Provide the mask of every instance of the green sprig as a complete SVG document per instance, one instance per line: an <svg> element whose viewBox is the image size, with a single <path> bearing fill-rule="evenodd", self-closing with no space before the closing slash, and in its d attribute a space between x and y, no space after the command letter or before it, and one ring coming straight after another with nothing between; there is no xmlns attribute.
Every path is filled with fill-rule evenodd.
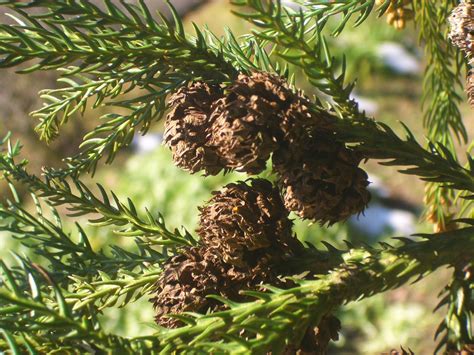
<svg viewBox="0 0 474 355"><path fill-rule="evenodd" d="M53 178L44 181L34 175L29 174L25 169L26 161L16 164L14 159L19 153L20 146L11 148L5 153L0 155L0 170L5 177L9 177L18 182L26 184L31 190L49 201L54 206L69 205L70 216L79 216L99 213L101 217L89 220L93 224L99 226L115 225L121 227L116 232L120 235L143 237L151 244L172 246L187 245L194 245L194 240L189 233L180 234L178 230L172 232L168 230L161 215L154 217L151 212L146 211L146 217L139 216L136 207L130 199L124 204L112 191L112 200L101 185L97 185L100 192L100 198L96 197L90 189L79 180L73 178L72 182L78 193L74 193L70 185L65 179Z"/></svg>
<svg viewBox="0 0 474 355"><path fill-rule="evenodd" d="M0 289L0 313L2 317L0 321L0 328L3 332L7 344L0 343L0 347L5 350L9 348L14 352L30 351L30 353L59 352L71 349L73 353L80 353L86 351L129 353L146 349L151 350L157 347L156 340L144 338L128 339L105 333L95 315L74 311L66 301L64 291L56 284L54 280L45 270L34 264L26 264L23 267L24 275L32 289L28 291L19 291L14 281ZM4 265L3 274L9 271Z"/></svg>

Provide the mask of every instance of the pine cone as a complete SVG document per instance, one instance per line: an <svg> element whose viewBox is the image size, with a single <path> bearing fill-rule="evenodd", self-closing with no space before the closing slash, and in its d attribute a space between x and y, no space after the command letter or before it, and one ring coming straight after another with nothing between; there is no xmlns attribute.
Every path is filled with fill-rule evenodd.
<svg viewBox="0 0 474 355"><path fill-rule="evenodd" d="M319 130L331 130L334 124L326 117L313 115L310 110L311 103L309 99L301 92L294 93L283 78L264 72L254 72L250 77L242 74L233 86L228 90L233 94L251 101L252 96L257 95L274 108L269 126L278 141L284 140L288 141L288 135L294 135L303 131L307 131L316 128Z"/></svg>
<svg viewBox="0 0 474 355"><path fill-rule="evenodd" d="M173 328L183 325L181 321L166 316L172 314L179 314L185 312L195 312L204 313L209 310L216 311L224 308L223 304L211 298L205 297L210 294L219 295L235 301L246 301L245 297L238 293L244 289L263 290L261 283L282 284L277 277L266 264L260 262L248 269L243 269L224 263L217 252L211 248L205 247L193 247L184 250L182 254L173 257L165 264L163 272L156 284L155 295L152 299L156 313L155 319L157 324L169 328Z"/></svg>
<svg viewBox="0 0 474 355"><path fill-rule="evenodd" d="M451 29L449 36L453 44L465 52L467 57L473 57L474 45L473 47L474 31L474 5L467 1L462 1L453 11L449 19Z"/></svg>
<svg viewBox="0 0 474 355"><path fill-rule="evenodd" d="M255 72L250 76L241 74L235 82L227 89L228 95L219 101L212 116L214 121L212 139L212 145L217 147L219 154L226 162L226 167L253 174L257 174L265 169L266 162L284 137L290 134L299 135L306 125L314 125L317 120L313 118L309 110L309 101L300 94L293 93L283 79L267 73Z"/></svg>
<svg viewBox="0 0 474 355"><path fill-rule="evenodd" d="M205 174L214 175L218 173L223 168L223 164L220 160L214 148L208 144L211 130L212 122L211 112L213 103L222 97L222 90L217 86L211 86L202 82L196 82L182 88L170 98L170 102L172 109L166 117L164 138L165 144L171 149L174 161L180 167L192 173L203 170Z"/></svg>
<svg viewBox="0 0 474 355"><path fill-rule="evenodd" d="M285 144L297 144L301 139L303 137L316 130L316 131L328 134L334 130L334 124L329 116L313 114L310 110L311 102L301 94L295 96L292 102L283 115L280 125L275 133L279 142L285 142Z"/></svg>
<svg viewBox="0 0 474 355"><path fill-rule="evenodd" d="M293 94L280 79L265 73L254 72L250 77L242 73L238 78L227 90L227 96L219 101L212 118L215 122L213 127L212 144L218 147L219 154L227 161L227 167L252 174L257 174L265 169L265 163L277 146L277 142L274 136L274 127L278 126L283 110L287 109L292 98Z"/></svg>
<svg viewBox="0 0 474 355"><path fill-rule="evenodd" d="M274 169L279 175L279 184L283 188L284 202L288 209L297 213L300 217L330 224L346 219L353 214L360 212L364 209L370 199L370 195L367 189L368 184L367 175L362 169L358 168L360 160L353 151L349 150L341 143L336 142L329 134L314 134L301 139L300 144L284 145L273 155L273 163Z"/></svg>
<svg viewBox="0 0 474 355"><path fill-rule="evenodd" d="M251 264L257 260L267 257L271 258L280 258L293 249L297 243L296 239L292 237L292 223L288 218L288 212L284 206L277 189L273 187L271 183L262 179L253 179L249 185L243 182L227 184L221 191L215 192L213 197L208 204L200 209L200 226L197 231L205 245L219 250L225 262L240 266Z"/></svg>
<svg viewBox="0 0 474 355"><path fill-rule="evenodd" d="M257 174L265 169L266 163L271 154L277 146L277 142L273 138L266 124L270 114L269 108L265 106L263 100L255 96L250 109L249 104L232 95L220 100L212 116L215 123L213 127L212 141L212 145L217 147L218 153L225 161L225 167L250 174Z"/></svg>

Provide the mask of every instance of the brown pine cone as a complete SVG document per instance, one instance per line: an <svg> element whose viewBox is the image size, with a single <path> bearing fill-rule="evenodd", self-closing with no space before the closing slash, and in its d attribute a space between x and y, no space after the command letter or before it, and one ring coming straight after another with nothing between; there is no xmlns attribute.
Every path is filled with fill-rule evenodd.
<svg viewBox="0 0 474 355"><path fill-rule="evenodd" d="M251 174L257 174L264 170L271 153L278 147L280 141L290 135L299 136L306 126L318 123L323 126L322 121L313 117L309 110L309 101L302 95L293 93L283 79L267 73L255 72L248 76L242 73L235 82L226 91L228 95L217 102L213 116L213 123L212 145L216 147L222 159L226 161L226 167Z"/></svg>
<svg viewBox="0 0 474 355"><path fill-rule="evenodd" d="M269 181L261 179L252 179L249 184L242 182L228 184L222 190L215 192L213 197L205 206L200 209L200 225L197 231L206 246L212 247L220 252L225 262L241 266L253 263L262 258L280 258L295 249L298 244L297 240L292 237L292 223L288 218L288 212L285 208L277 189L273 187Z"/></svg>
<svg viewBox="0 0 474 355"><path fill-rule="evenodd" d="M334 131L334 124L331 117L321 114L315 114L310 111L311 101L302 95L297 95L283 115L282 120L276 134L279 142L283 142L286 144L298 144L301 138L316 130L317 131L322 133L329 134Z"/></svg>
<svg viewBox="0 0 474 355"><path fill-rule="evenodd" d="M257 174L265 169L266 163L273 151L277 148L278 144L274 136L274 128L278 126L282 116L283 111L287 109L294 95L284 82L277 77L264 73L256 72L249 76L241 73L236 81L226 89L227 96L220 100L213 115L214 124L213 129L212 144L217 147L220 155L225 159L227 167L252 174Z"/></svg>
<svg viewBox="0 0 474 355"><path fill-rule="evenodd" d="M213 126L212 135L212 145L216 147L219 154L225 162L225 167L250 174L257 174L263 171L271 154L277 148L277 143L267 125L273 109L267 106L265 102L257 96L252 97L252 102L248 103L233 95L229 95L219 101L212 117L215 122Z"/></svg>
<svg viewBox="0 0 474 355"><path fill-rule="evenodd" d="M286 81L282 78L272 74L263 72L255 72L250 76L241 74L229 91L239 97L246 98L247 101L251 101L252 96L259 96L274 109L269 127L278 140L284 140L288 141L287 136L299 132L303 129L308 130L315 128L319 130L331 130L334 124L326 117L313 115L309 108L311 104L310 100L301 92L294 93L289 87Z"/></svg>
<svg viewBox="0 0 474 355"><path fill-rule="evenodd" d="M223 164L216 153L215 148L209 145L209 137L211 132L212 120L211 115L213 103L222 97L222 90L217 86L212 86L202 82L195 82L177 91L170 99L171 112L167 116L165 124L164 141L166 145L171 149L174 161L180 167L192 173L203 170L205 174L212 175L219 173L223 168Z"/></svg>
<svg viewBox="0 0 474 355"><path fill-rule="evenodd" d="M278 286L282 284L266 263L259 262L250 268L240 268L224 263L219 254L211 248L201 246L185 249L183 253L171 258L164 266L164 270L156 284L155 295L152 299L156 313L155 320L159 325L169 328L175 328L183 325L181 321L166 316L172 314L179 314L185 312L195 312L204 313L209 310L214 311L224 308L223 304L214 299L205 297L209 295L219 295L235 301L246 301L245 297L238 293L242 290L263 290L262 283L270 283Z"/></svg>
<svg viewBox="0 0 474 355"><path fill-rule="evenodd" d="M451 28L449 36L454 45L463 50L468 58L472 58L474 49L473 43L474 37L474 5L469 1L463 1L454 9L449 18L449 21Z"/></svg>
<svg viewBox="0 0 474 355"><path fill-rule="evenodd" d="M335 141L331 135L318 133L302 138L299 144L283 145L273 156L273 163L274 169L279 175L279 184L283 190L284 202L286 207L303 218L330 224L347 219L351 215L362 211L370 200L370 195L367 189L368 184L367 175L362 169L358 168L360 158L352 151L346 148L344 144Z"/></svg>

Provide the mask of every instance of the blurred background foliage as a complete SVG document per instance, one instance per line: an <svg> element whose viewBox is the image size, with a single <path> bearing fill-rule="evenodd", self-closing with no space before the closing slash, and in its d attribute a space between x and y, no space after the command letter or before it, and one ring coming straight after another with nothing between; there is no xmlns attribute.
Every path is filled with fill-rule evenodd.
<svg viewBox="0 0 474 355"><path fill-rule="evenodd" d="M398 121L403 121L419 137L423 136L421 101L423 58L412 23L404 31L398 31L386 24L385 20L374 16L360 27L349 28L336 38L329 37L333 54L337 59L346 56L350 79L357 79L355 95L363 109L400 132L402 128ZM114 165L100 168L94 180L115 191L120 198L130 197L138 207L161 212L170 228L184 228L193 233L198 219L197 207L210 197L212 191L231 181L246 178L236 173L213 177L191 176L173 165L170 152L160 145L162 126L156 125L147 137L139 137L128 151L117 159ZM443 314L432 313L438 294L449 279L449 272L441 270L413 286L400 288L348 306L339 316L343 325L342 335L331 354L377 354L402 345L418 353L431 353L436 345L432 334ZM373 200L365 215L327 229L295 219L295 233L302 239L318 246L322 235L333 238L335 246L342 246L345 240L355 244L366 242L387 241L391 236L432 230L427 222L418 223L423 197L423 183L419 180L396 172L395 168L382 166L370 161L365 167L373 182ZM85 132L95 126L101 110L87 110L83 118L72 120L55 142L49 146L40 142L34 130L36 122L28 116L29 112L40 107L39 90L57 86L54 73L43 72L21 76L10 70L3 70L1 79L0 104L0 133L12 131L14 139L19 139L24 146L23 155L29 159L32 172L39 172L42 166L60 166L62 158L75 152ZM172 1L182 13L186 12L185 23L190 31L193 22L201 26L206 25L217 34L223 34L226 25L238 35L249 31L248 24L231 14L228 2L224 0L209 1ZM145 298L127 307L127 312L108 312L103 316L110 330L127 335L151 333L152 311ZM118 238L110 233L90 227L88 231L95 248L99 249L110 238ZM0 238L2 257L9 258L8 250L22 251L20 244L8 238ZM474 132L473 113L466 104L462 109L468 132ZM306 82L297 80L308 96L314 94ZM119 242L125 247L130 242L125 238ZM72 230L74 219L67 219L71 225L67 229ZM3 185L2 194L8 193ZM329 24L326 31L332 30Z"/></svg>

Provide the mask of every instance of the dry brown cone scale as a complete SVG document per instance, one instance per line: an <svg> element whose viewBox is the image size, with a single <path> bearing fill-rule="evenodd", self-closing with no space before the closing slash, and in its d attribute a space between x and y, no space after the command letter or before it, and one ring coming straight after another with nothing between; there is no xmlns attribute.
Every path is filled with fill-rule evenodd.
<svg viewBox="0 0 474 355"><path fill-rule="evenodd" d="M369 183L367 175L358 165L360 161L360 157L341 143L335 141L331 135L315 133L302 139L300 144L282 146L273 156L273 168L279 175L279 183L282 188L285 206L302 218L317 221L323 224L332 224L346 219L351 215L362 212L370 200L370 194L367 189Z"/></svg>
<svg viewBox="0 0 474 355"><path fill-rule="evenodd" d="M270 259L281 258L299 246L298 242L292 235L292 223L288 218L288 212L284 206L278 191L269 181L261 179L253 179L248 184L241 182L229 184L219 191L214 193L213 197L204 207L200 208L200 220L198 232L203 243L219 251L224 261L234 265L244 266L253 263L257 260L268 258Z"/></svg>
<svg viewBox="0 0 474 355"><path fill-rule="evenodd" d="M192 173L200 171L204 171L205 174L214 175L221 171L223 166L214 148L209 145L209 137L211 133L212 120L211 115L213 103L222 97L222 92L219 86L212 86L202 82L195 82L178 90L175 94L171 96L169 102L172 109L167 116L165 124L164 141L166 146L170 148L176 165Z"/></svg>

